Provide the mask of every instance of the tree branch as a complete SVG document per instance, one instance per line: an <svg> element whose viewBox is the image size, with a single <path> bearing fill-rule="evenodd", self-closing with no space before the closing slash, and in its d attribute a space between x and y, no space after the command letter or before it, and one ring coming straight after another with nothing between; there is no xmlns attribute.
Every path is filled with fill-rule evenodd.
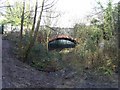
<svg viewBox="0 0 120 90"><path fill-rule="evenodd" d="M0 8L12 7L13 7L13 5L10 5L6 6L0 6Z"/></svg>
<svg viewBox="0 0 120 90"><path fill-rule="evenodd" d="M60 16L60 14L57 15L52 17L50 16L41 16L43 17L54 18L56 18Z"/></svg>
<svg viewBox="0 0 120 90"><path fill-rule="evenodd" d="M51 4L44 5L44 7L46 7L54 4L55 0L50 3ZM39 7L37 8L39 8L43 7L41 6Z"/></svg>

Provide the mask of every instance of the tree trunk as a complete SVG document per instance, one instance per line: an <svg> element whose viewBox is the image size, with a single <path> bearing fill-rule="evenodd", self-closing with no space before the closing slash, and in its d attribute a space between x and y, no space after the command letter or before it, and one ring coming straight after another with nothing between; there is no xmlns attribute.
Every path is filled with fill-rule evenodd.
<svg viewBox="0 0 120 90"><path fill-rule="evenodd" d="M47 40L46 45L47 51L48 53L48 48L49 38L47 34Z"/></svg>
<svg viewBox="0 0 120 90"><path fill-rule="evenodd" d="M35 11L33 23L31 31L30 35L31 33L31 37L32 37L35 27L36 18L37 14L37 6L38 2L36 1Z"/></svg>
<svg viewBox="0 0 120 90"><path fill-rule="evenodd" d="M28 56L36 40L36 39L40 25L42 15L44 4L44 0L43 0L40 14L39 15L38 21L37 22L37 26L36 26L33 38L30 42L30 43L25 53L24 61L22 62L25 62L28 58ZM28 61L26 62L30 63L32 62Z"/></svg>
<svg viewBox="0 0 120 90"><path fill-rule="evenodd" d="M4 31L4 24L2 24L2 35Z"/></svg>
<svg viewBox="0 0 120 90"><path fill-rule="evenodd" d="M22 43L23 33L22 35L23 31L23 27L24 21L24 16L25 4L25 0L23 3L23 9L21 17L21 23L20 36L20 40L19 44L20 52L20 56L22 53Z"/></svg>
<svg viewBox="0 0 120 90"><path fill-rule="evenodd" d="M33 34L35 27L36 20L37 12L37 4L38 2L36 0L35 11L33 22L32 28L30 34L30 40L29 38L30 44L29 42L26 48L27 48L25 51L25 55L23 61L24 62L27 60L29 52L30 52L30 48L32 47L31 43L33 43ZM28 61L28 63L29 63L29 62Z"/></svg>

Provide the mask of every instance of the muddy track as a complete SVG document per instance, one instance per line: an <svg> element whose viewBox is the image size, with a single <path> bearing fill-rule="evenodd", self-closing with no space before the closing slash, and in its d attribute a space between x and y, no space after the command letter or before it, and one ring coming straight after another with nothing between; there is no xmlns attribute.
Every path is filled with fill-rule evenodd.
<svg viewBox="0 0 120 90"><path fill-rule="evenodd" d="M3 52L2 59L2 87L5 88L37 88L45 87L52 88L50 87L59 88L91 88L116 88L117 86L116 80L111 83L97 83L85 80L81 78L76 77L74 71L72 73L72 70L62 70L54 72L45 72L39 71L28 65L24 63L23 63L15 58L14 55L11 54L12 50L11 48L12 46L13 45L9 43L11 42L7 40L3 40L2 47L2 54Z"/></svg>

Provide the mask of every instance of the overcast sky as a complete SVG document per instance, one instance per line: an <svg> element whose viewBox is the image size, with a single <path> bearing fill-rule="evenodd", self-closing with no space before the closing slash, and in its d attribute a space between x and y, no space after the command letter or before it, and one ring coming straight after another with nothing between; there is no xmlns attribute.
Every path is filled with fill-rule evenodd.
<svg viewBox="0 0 120 90"><path fill-rule="evenodd" d="M57 6L60 11L64 13L62 17L61 18L60 20L59 18L59 25L65 27L69 27L70 25L70 27L74 25L75 23L86 22L86 16L91 14L94 10L93 8L97 5L96 0L59 0L57 4L59 5ZM100 0L103 5L105 6L108 0ZM114 0L113 1L113 3L117 3L119 1L120 1L120 0Z"/></svg>
<svg viewBox="0 0 120 90"><path fill-rule="evenodd" d="M57 4L55 5L56 11L60 12L61 13L61 17L59 18L58 18L57 22L57 26L64 27L72 27L75 23L86 22L86 16L90 14L94 11L93 9L96 5L96 0L58 0ZM107 0L100 0L102 3L103 4L105 5ZM113 0L113 3L116 3L120 0ZM9 0L11 3L15 1L18 1L16 0ZM30 0L32 1L33 4L34 2L34 0ZM6 1L4 0L0 0L1 1ZM39 1L41 0L37 0Z"/></svg>
<svg viewBox="0 0 120 90"><path fill-rule="evenodd" d="M81 22L85 22L82 20L86 20L84 19L86 15L87 15L91 12L93 7L94 7L94 2L93 1L95 0L59 0L57 4L58 4L58 10L62 11L60 12L63 13L61 19L59 21L59 25L64 27L68 26L67 27L71 26L70 27L74 25L74 23L77 23L81 21Z"/></svg>

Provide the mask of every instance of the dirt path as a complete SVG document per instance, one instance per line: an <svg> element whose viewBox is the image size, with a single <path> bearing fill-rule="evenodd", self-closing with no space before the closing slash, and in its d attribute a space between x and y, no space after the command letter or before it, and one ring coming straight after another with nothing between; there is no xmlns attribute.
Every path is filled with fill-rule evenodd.
<svg viewBox="0 0 120 90"><path fill-rule="evenodd" d="M58 82L56 82L56 77L52 76L54 77L51 77L52 72L51 74L46 72L42 72L38 71L31 67L23 63L11 56L11 52L10 48L9 41L5 40L3 40L3 66L2 70L3 72L3 88L6 87L10 88L11 87L54 87L54 84Z"/></svg>
<svg viewBox="0 0 120 90"><path fill-rule="evenodd" d="M111 83L97 83L90 81L85 80L79 77L79 78L75 76L75 72L71 70L63 70L55 72L49 72L51 73L39 71L21 62L12 56L11 51L11 46L10 41L6 40L3 40L2 47L3 54L2 59L2 69L3 73L2 78L2 84L3 88L20 88L29 87L27 88L34 87L38 87L36 88L44 87L65 88L70 88L68 87L75 88L108 88L113 87L113 88L117 87L117 85L116 81L114 81Z"/></svg>

